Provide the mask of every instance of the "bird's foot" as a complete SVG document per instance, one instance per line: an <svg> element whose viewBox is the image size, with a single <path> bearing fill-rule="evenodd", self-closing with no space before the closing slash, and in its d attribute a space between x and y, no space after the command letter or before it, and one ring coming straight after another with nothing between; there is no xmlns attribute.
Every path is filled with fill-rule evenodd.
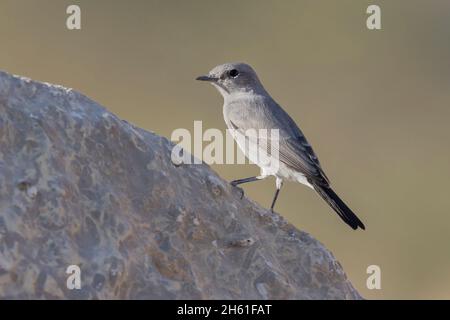
<svg viewBox="0 0 450 320"><path fill-rule="evenodd" d="M240 193L239 194L240 199L243 199L244 195L244 190L241 188L237 186L238 185L234 183L234 181L230 183L234 190L235 190Z"/></svg>

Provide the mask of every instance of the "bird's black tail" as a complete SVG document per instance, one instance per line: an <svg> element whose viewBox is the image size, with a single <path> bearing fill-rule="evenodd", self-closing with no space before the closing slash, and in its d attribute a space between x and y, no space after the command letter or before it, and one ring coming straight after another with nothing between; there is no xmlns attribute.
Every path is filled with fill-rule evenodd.
<svg viewBox="0 0 450 320"><path fill-rule="evenodd" d="M332 207L345 223L347 223L351 228L355 230L359 227L365 231L365 226L346 204L342 201L336 193L330 187L317 185L313 184L314 188L325 201Z"/></svg>

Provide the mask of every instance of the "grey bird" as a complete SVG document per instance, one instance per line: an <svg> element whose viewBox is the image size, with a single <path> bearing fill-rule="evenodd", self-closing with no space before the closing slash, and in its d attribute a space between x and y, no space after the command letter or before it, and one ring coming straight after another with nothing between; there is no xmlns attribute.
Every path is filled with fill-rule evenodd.
<svg viewBox="0 0 450 320"><path fill-rule="evenodd" d="M249 159L260 167L261 175L230 182L234 186L249 182L257 181L273 175L276 179L276 191L270 208L272 212L284 181L294 181L299 182L313 189L330 205L343 221L353 229L365 229L364 225L360 220L332 189L329 180L325 174L315 153L302 132L293 120L270 95L263 86L252 67L244 63L225 63L214 68L206 75L197 77L196 80L210 82L220 92L224 99L223 114L227 126L240 148ZM277 158L277 166L269 166L267 160L262 157L258 158L254 152L249 152L249 146L256 146L257 150L273 151L266 153L270 159ZM272 137L255 134L260 129L271 130L276 130L277 134Z"/></svg>

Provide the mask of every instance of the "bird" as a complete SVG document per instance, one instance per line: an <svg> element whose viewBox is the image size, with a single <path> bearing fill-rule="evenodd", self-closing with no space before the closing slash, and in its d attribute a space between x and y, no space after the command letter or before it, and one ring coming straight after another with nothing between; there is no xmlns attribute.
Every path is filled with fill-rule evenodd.
<svg viewBox="0 0 450 320"><path fill-rule="evenodd" d="M284 181L292 181L301 183L316 191L320 196L338 215L345 223L355 230L359 228L365 230L365 225L341 199L333 190L316 154L303 133L294 121L288 114L271 96L264 87L254 69L248 64L239 62L221 64L215 67L206 75L198 76L196 80L209 82L219 91L223 98L223 114L225 122L231 134L247 158L260 167L260 175L232 181L231 185L235 187L241 184L262 180L271 176L275 177L276 189L270 210L273 211ZM257 134L262 130L266 130L276 132L273 136ZM256 151L267 150L266 157L257 155Z"/></svg>

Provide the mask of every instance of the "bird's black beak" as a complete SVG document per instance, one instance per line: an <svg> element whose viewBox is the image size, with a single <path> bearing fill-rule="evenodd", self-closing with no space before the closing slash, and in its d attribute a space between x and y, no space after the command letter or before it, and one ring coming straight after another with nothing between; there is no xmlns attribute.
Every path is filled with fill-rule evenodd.
<svg viewBox="0 0 450 320"><path fill-rule="evenodd" d="M218 79L214 77L206 76L200 76L196 78L196 80L201 81L216 82Z"/></svg>

